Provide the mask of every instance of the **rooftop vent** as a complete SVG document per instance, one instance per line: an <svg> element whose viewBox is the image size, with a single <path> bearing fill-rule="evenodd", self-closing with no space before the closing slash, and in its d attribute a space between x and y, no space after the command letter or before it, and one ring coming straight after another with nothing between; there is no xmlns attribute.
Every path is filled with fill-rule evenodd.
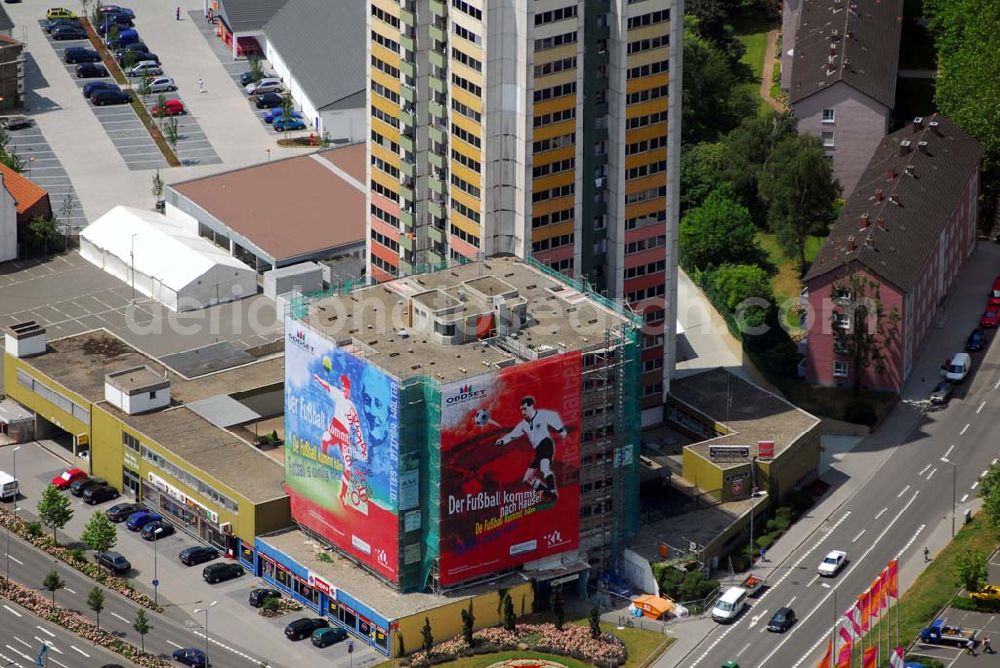
<svg viewBox="0 0 1000 668"><path fill-rule="evenodd" d="M869 214L866 212L860 216L860 227L863 229L868 227L869 223Z"/></svg>
<svg viewBox="0 0 1000 668"><path fill-rule="evenodd" d="M874 197L875 201L882 201L884 197L883 189L879 188L875 190Z"/></svg>
<svg viewBox="0 0 1000 668"><path fill-rule="evenodd" d="M887 180L890 180L894 179L897 175L896 170L894 166L890 166L886 173Z"/></svg>
<svg viewBox="0 0 1000 668"><path fill-rule="evenodd" d="M934 120L929 122L928 126L933 132L939 136L943 136L939 121Z"/></svg>
<svg viewBox="0 0 1000 668"><path fill-rule="evenodd" d="M928 151L928 142L926 141L920 141L917 145L917 149L921 152L926 154Z"/></svg>
<svg viewBox="0 0 1000 668"><path fill-rule="evenodd" d="M899 149L900 155L908 154L911 150L912 144L910 140L903 140L900 142Z"/></svg>
<svg viewBox="0 0 1000 668"><path fill-rule="evenodd" d="M854 235L850 235L847 240L848 248L851 252L857 249L856 237Z"/></svg>
<svg viewBox="0 0 1000 668"><path fill-rule="evenodd" d="M923 117L918 117L913 118L912 126L914 133L924 128L924 121Z"/></svg>
<svg viewBox="0 0 1000 668"><path fill-rule="evenodd" d="M15 357L22 358L45 353L47 349L47 336L45 328L41 327L37 322L32 320L14 324L4 328L5 340L5 350Z"/></svg>
<svg viewBox="0 0 1000 668"><path fill-rule="evenodd" d="M890 195L889 200L889 202L898 206L901 206L901 202L899 197L898 196L894 194L895 195Z"/></svg>

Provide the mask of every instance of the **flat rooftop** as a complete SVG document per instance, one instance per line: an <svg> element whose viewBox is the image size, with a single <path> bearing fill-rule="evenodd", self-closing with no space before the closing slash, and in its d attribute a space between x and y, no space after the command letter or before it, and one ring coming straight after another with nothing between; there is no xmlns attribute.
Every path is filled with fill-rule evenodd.
<svg viewBox="0 0 1000 668"><path fill-rule="evenodd" d="M105 409L139 432L144 434L186 462L239 492L255 503L285 496L282 486L284 466L230 433L216 427L187 408L183 404L214 396L271 385L282 380L284 375L284 358L277 356L201 377L185 379L154 359L147 356L105 330L97 330L49 342L49 352L21 360L55 382ZM123 371L145 365L151 373L167 377L171 383L172 408L136 415L128 415L105 402L104 390L105 374Z"/></svg>
<svg viewBox="0 0 1000 668"><path fill-rule="evenodd" d="M775 458L804 433L819 423L819 419L778 396L720 367L697 374L671 380L669 396L729 429L731 433L687 446L708 459L711 445L749 445L753 456L758 441L765 440L775 441ZM716 462L722 468L743 465L747 462Z"/></svg>
<svg viewBox="0 0 1000 668"><path fill-rule="evenodd" d="M343 590L372 608L388 620L394 620L457 601L463 601L501 587L510 586L524 582L526 578L515 572L502 579L462 589L458 592L441 594L423 593L402 593L360 568L353 562L343 557L335 550L325 548L322 542L294 527L264 536L257 537L261 541L285 554L320 577L331 585ZM317 555L324 552L330 557L332 561L321 561Z"/></svg>
<svg viewBox="0 0 1000 668"><path fill-rule="evenodd" d="M399 380L429 374L442 383L483 374L504 365L537 359L552 354L601 346L610 331L638 323L637 317L600 302L578 289L511 255L451 267L440 271L402 278L313 302L304 322ZM492 313L496 297L502 296L507 308L525 307L525 318L516 332L497 331L498 336L486 341L474 340L462 344L444 345L431 341L422 333L407 326L407 300L427 307L442 322L461 322L478 314Z"/></svg>

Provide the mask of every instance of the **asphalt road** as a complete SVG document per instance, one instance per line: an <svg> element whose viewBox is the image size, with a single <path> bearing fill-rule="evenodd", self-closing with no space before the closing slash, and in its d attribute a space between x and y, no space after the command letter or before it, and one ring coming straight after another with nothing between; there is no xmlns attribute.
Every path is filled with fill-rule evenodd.
<svg viewBox="0 0 1000 668"><path fill-rule="evenodd" d="M1000 405L1000 345L993 345L986 355L976 354L976 375L959 389L949 407L927 412L885 462L852 497L784 561L774 565L768 579L769 586L733 624L716 626L678 665L688 668L715 668L732 659L744 666L790 668L813 664L823 652L835 621L871 583L890 559L920 554L924 546L921 539L943 521L948 525L952 512L953 492L959 515L974 497L977 481L1000 453L1000 423L996 419ZM831 549L847 550L849 561L836 578L819 578L815 569L823 557ZM781 606L793 607L800 621L781 636L765 630L770 616Z"/></svg>
<svg viewBox="0 0 1000 668"><path fill-rule="evenodd" d="M5 599L0 599L0 667L27 668L33 666L43 643L48 645L48 667L53 668L95 668L109 664L132 665L128 661L99 647L94 646L62 628L42 620L25 609Z"/></svg>
<svg viewBox="0 0 1000 668"><path fill-rule="evenodd" d="M79 611L89 618L94 620L94 614L87 606L86 599L94 581L16 537L10 536L10 576L13 581L41 591L41 584L49 571L56 568L65 582L65 588L56 592L56 602L62 607ZM147 613L153 628L145 637L145 649L168 658L176 648L187 647L205 648L204 634L200 627L189 628L161 615ZM138 646L141 640L132 626L138 606L110 590L105 589L105 607L101 614L101 626ZM210 634L209 656L211 664L219 668L255 666L260 662L240 650L221 643ZM6 630L10 620L17 619L15 614L0 606L0 629ZM6 535L0 545L6 546ZM95 666L93 661L82 665ZM78 640L77 646L86 641ZM0 563L0 567L6 567L6 563ZM5 560L7 555L6 549L3 554Z"/></svg>

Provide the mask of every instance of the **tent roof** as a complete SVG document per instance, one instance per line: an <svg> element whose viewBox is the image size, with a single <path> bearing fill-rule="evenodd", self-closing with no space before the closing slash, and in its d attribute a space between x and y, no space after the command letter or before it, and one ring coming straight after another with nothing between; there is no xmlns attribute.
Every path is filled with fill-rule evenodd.
<svg viewBox="0 0 1000 668"><path fill-rule="evenodd" d="M249 267L210 242L179 226L157 213L119 205L86 227L80 234L83 238L144 274L153 278L174 291L180 291L216 266L228 267L236 271L254 271Z"/></svg>

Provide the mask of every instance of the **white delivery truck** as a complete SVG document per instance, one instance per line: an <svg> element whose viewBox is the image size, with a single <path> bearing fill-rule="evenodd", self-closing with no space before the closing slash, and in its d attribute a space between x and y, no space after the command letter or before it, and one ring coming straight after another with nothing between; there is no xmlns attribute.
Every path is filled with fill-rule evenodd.
<svg viewBox="0 0 1000 668"><path fill-rule="evenodd" d="M18 480L4 471L0 471L0 498L4 501L13 501L16 499L18 492Z"/></svg>

